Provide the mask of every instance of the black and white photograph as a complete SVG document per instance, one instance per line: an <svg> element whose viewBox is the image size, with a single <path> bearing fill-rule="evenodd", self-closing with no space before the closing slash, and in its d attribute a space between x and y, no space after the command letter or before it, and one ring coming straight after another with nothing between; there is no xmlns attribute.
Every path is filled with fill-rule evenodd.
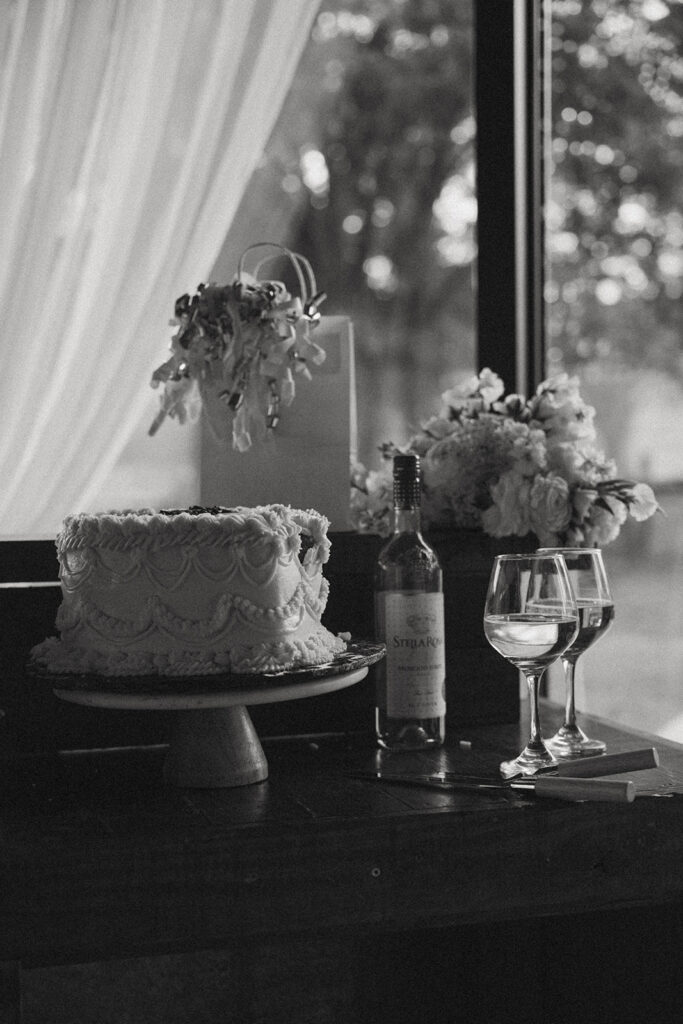
<svg viewBox="0 0 683 1024"><path fill-rule="evenodd" d="M0 1024L679 1024L683 949L683 0L0 0L0 660Z"/></svg>

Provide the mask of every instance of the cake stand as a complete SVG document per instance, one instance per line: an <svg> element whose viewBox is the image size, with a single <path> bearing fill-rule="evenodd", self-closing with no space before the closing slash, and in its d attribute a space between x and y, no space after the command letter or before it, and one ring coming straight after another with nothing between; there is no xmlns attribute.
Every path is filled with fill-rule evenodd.
<svg viewBox="0 0 683 1024"><path fill-rule="evenodd" d="M273 703L321 695L352 686L367 675L369 667L384 656L384 644L356 640L348 644L347 650L326 664L291 671L248 675L226 674L189 678L169 677L107 677L92 675L39 675L52 681L55 695L65 701L96 708L174 711L170 742L164 765L164 778L170 784L183 787L209 788L242 786L265 780L268 776L268 762L248 711L249 706Z"/></svg>

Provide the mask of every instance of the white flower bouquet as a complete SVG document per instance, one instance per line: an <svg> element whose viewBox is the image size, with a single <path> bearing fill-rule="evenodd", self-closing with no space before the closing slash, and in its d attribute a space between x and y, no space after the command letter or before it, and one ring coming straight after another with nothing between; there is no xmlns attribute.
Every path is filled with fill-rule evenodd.
<svg viewBox="0 0 683 1024"><path fill-rule="evenodd" d="M404 448L390 443L381 446L384 462L379 470L369 470L360 463L351 468L351 523L358 532L387 535L391 528L392 496L392 455L399 451L417 453L421 458L423 477L422 516L426 529L449 527L479 529L494 537L535 535L542 546L604 546L615 539L629 514L636 521L647 520L659 507L651 487L617 477L615 464L598 451L594 423L595 410L582 401L577 378L562 374L542 382L530 400L515 394L505 396L503 380L486 368L478 376L443 393L440 413L428 420Z"/></svg>
<svg viewBox="0 0 683 1024"><path fill-rule="evenodd" d="M162 387L160 408L148 433L155 434L167 416L183 423L194 418L203 410L210 428L220 441L231 435L233 448L243 452L277 426L281 406L290 405L295 395L295 377L311 378L309 366L323 363L326 352L310 338L310 331L320 320L319 306L326 295L317 291L313 270L305 257L268 242L250 245L240 257L236 277L229 285L200 284L195 295L185 294L176 300L173 326L178 327L171 344L171 357L152 373L151 387ZM261 267L268 261L284 255L295 272L300 294L293 296L281 280L260 280ZM260 247L277 250L261 260L250 274L244 271L245 255Z"/></svg>

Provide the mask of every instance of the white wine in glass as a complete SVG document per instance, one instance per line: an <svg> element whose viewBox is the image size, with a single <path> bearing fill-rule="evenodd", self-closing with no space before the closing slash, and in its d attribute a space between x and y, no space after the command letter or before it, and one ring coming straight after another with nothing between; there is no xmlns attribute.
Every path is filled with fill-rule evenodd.
<svg viewBox="0 0 683 1024"><path fill-rule="evenodd" d="M506 778L522 775L532 775L541 769L558 763L542 738L538 702L540 681L547 667L560 657L575 639L578 631L577 607L563 558L557 554L503 554L495 558L488 589L484 614L484 631L489 642L499 653L523 672L528 684L530 703L530 733L527 745L517 757L500 765L501 774Z"/></svg>
<svg viewBox="0 0 683 1024"><path fill-rule="evenodd" d="M575 700L575 671L578 658L607 631L614 617L614 606L601 553L598 548L542 548L538 552L560 554L564 559L577 603L579 622L579 631L574 641L562 656L565 676L565 715L563 724L554 736L548 740L548 746L557 758L568 759L586 756L595 756L605 752L607 746L602 740L588 737L577 723Z"/></svg>

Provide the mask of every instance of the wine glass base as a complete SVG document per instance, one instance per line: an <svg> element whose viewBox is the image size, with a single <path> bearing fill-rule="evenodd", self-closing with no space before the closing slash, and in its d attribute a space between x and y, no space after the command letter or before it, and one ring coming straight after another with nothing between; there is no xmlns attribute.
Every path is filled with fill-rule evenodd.
<svg viewBox="0 0 683 1024"><path fill-rule="evenodd" d="M598 756L606 752L606 744L598 739L591 739L579 730L575 733L560 729L555 735L545 742L554 757L559 760L578 759L576 758Z"/></svg>
<svg viewBox="0 0 683 1024"><path fill-rule="evenodd" d="M543 770L557 766L557 761L552 753L548 750L531 750L527 748L514 759L502 762L499 767L500 773L505 780L521 776L532 776Z"/></svg>

